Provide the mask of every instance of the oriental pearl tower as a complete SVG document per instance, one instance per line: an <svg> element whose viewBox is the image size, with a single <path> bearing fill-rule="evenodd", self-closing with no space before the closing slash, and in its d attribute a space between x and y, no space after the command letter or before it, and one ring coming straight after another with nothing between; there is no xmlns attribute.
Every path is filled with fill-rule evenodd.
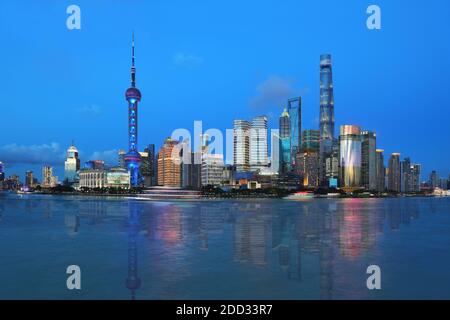
<svg viewBox="0 0 450 320"><path fill-rule="evenodd" d="M130 180L131 186L139 186L139 167L141 160L141 156L137 150L138 134L138 104L141 99L141 93L138 88L136 88L135 78L136 74L134 48L134 32L132 38L132 55L131 78L131 87L126 90L125 96L128 103L128 133L129 149L124 158L126 166L130 174Z"/></svg>

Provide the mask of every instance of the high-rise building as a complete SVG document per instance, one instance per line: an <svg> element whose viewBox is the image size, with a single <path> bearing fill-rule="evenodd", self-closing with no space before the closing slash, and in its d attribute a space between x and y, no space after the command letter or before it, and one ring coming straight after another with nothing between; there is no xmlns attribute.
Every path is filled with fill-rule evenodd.
<svg viewBox="0 0 450 320"><path fill-rule="evenodd" d="M78 156L78 151L76 147L72 144L67 150L67 157L64 164L64 182L70 184L74 183L78 180L77 173L80 169L80 160Z"/></svg>
<svg viewBox="0 0 450 320"><path fill-rule="evenodd" d="M318 151L313 149L304 149L297 154L297 160L299 171L299 175L302 179L304 187L309 187L313 188L318 186L318 176L319 172L318 163L319 158Z"/></svg>
<svg viewBox="0 0 450 320"><path fill-rule="evenodd" d="M288 100L287 104L288 106L288 110L290 122L290 134L291 156L291 170L299 170L296 167L296 155L300 152L301 148L301 135L302 131L301 122L302 117L301 116L301 97L296 97Z"/></svg>
<svg viewBox="0 0 450 320"><path fill-rule="evenodd" d="M302 134L302 141L300 150L297 154L298 173L301 178L303 182L303 187L317 187L319 183L318 179L319 169L319 148L320 134L318 130L304 130Z"/></svg>
<svg viewBox="0 0 450 320"><path fill-rule="evenodd" d="M438 185L438 176L436 171L434 170L433 170L430 175L429 180L429 186L433 189L435 189Z"/></svg>
<svg viewBox="0 0 450 320"><path fill-rule="evenodd" d="M369 131L361 131L362 143L362 155L361 169L362 183L364 187L368 190L377 190L377 184L376 175L377 171L376 164L376 133Z"/></svg>
<svg viewBox="0 0 450 320"><path fill-rule="evenodd" d="M354 188L358 188L362 186L361 179L361 142L360 127L355 125L344 125L340 127L340 181L341 187L350 189Z"/></svg>
<svg viewBox="0 0 450 320"><path fill-rule="evenodd" d="M250 170L250 122L243 120L234 120L233 139L233 164L235 165L238 172L244 172Z"/></svg>
<svg viewBox="0 0 450 320"><path fill-rule="evenodd" d="M155 148L154 144L149 144L144 150L144 152L140 152L141 158L142 160L140 166L140 175L142 176L143 180L144 186L148 187L154 185L155 183Z"/></svg>
<svg viewBox="0 0 450 320"><path fill-rule="evenodd" d="M104 170L105 168L105 164L103 160L90 160L84 163L84 169L99 170Z"/></svg>
<svg viewBox="0 0 450 320"><path fill-rule="evenodd" d="M327 185L326 168L326 160L332 151L334 136L334 100L332 72L332 63L330 54L322 54L320 57L320 115L319 119L320 123L320 144L319 159L320 163L319 168L319 172L320 180L322 185Z"/></svg>
<svg viewBox="0 0 450 320"><path fill-rule="evenodd" d="M291 137L290 120L290 116L288 112L285 108L279 119L279 159L280 157L279 164L280 174L285 174L291 171L292 166L291 165Z"/></svg>
<svg viewBox="0 0 450 320"><path fill-rule="evenodd" d="M45 188L54 187L57 185L57 177L55 176L53 176L53 171L52 167L48 166L44 166L42 170L42 187L47 187Z"/></svg>
<svg viewBox="0 0 450 320"><path fill-rule="evenodd" d="M217 186L221 185L223 173L224 165L223 155L219 154L212 154L206 153L202 155L201 176L201 180L202 186Z"/></svg>
<svg viewBox="0 0 450 320"><path fill-rule="evenodd" d="M400 191L403 193L409 193L413 192L413 185L411 167L411 161L409 157L406 157L401 163L400 167L401 171Z"/></svg>
<svg viewBox="0 0 450 320"><path fill-rule="evenodd" d="M25 186L29 188L32 188L34 185L33 171L26 171L25 176Z"/></svg>
<svg viewBox="0 0 450 320"><path fill-rule="evenodd" d="M413 164L411 168L412 174L412 179L413 191L416 192L420 192L420 188L421 180L420 182L421 172L421 165L419 164Z"/></svg>
<svg viewBox="0 0 450 320"><path fill-rule="evenodd" d="M174 140L170 138L167 138L158 153L158 185L162 186L175 187L181 187L181 157L178 146L178 141Z"/></svg>
<svg viewBox="0 0 450 320"><path fill-rule="evenodd" d="M327 187L337 187L337 183L339 178L340 167L339 162L340 164L340 144L338 139L334 139L332 145L331 153L327 154L325 161L325 182L327 182ZM320 150L319 152L319 162L320 160ZM319 171L320 169L320 162L319 164ZM320 184L320 179L319 182Z"/></svg>
<svg viewBox="0 0 450 320"><path fill-rule="evenodd" d="M302 136L302 142L301 149L304 150L313 150L317 152L319 152L320 146L320 131L318 130L304 130Z"/></svg>
<svg viewBox="0 0 450 320"><path fill-rule="evenodd" d="M202 152L191 152L189 149L185 155L186 150L183 150L182 178L182 187L185 188L199 190L202 186Z"/></svg>
<svg viewBox="0 0 450 320"><path fill-rule="evenodd" d="M384 150L380 149L377 149L376 152L376 191L380 192L384 192L385 190L385 174L384 155Z"/></svg>
<svg viewBox="0 0 450 320"><path fill-rule="evenodd" d="M126 153L125 151L121 149L121 150L118 151L118 163L119 167L126 169L125 157Z"/></svg>
<svg viewBox="0 0 450 320"><path fill-rule="evenodd" d="M392 153L390 159L389 158L388 173L388 190L392 192L400 192L401 190L401 178L400 157L400 153Z"/></svg>
<svg viewBox="0 0 450 320"><path fill-rule="evenodd" d="M141 100L141 92L136 86L136 82L135 78L136 74L134 47L134 35L133 33L132 46L132 55L131 78L131 87L127 89L125 96L128 103L128 136L129 148L128 152L124 157L127 170L130 172L131 186L135 187L140 184L139 173L139 168L141 161L141 157L138 151L138 105Z"/></svg>
<svg viewBox="0 0 450 320"><path fill-rule="evenodd" d="M2 162L0 162L0 182L4 181L5 179L4 166Z"/></svg>
<svg viewBox="0 0 450 320"><path fill-rule="evenodd" d="M254 118L251 122L250 135L250 167L252 171L260 170L268 167L268 136L267 121L268 121L266 116L259 116Z"/></svg>

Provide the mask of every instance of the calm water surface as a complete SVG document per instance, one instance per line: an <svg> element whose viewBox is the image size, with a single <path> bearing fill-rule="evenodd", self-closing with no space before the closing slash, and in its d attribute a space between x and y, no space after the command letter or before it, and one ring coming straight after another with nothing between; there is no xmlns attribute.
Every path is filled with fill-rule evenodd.
<svg viewBox="0 0 450 320"><path fill-rule="evenodd" d="M141 202L124 199L87 197L1 194L0 199L0 299L132 299L216 299L450 299L450 198L353 199L316 199L304 202L292 202L280 200L169 202ZM366 288L367 267L373 264L379 265L382 272L382 290L371 291ZM66 288L66 267L74 264L80 266L82 289L70 291Z"/></svg>

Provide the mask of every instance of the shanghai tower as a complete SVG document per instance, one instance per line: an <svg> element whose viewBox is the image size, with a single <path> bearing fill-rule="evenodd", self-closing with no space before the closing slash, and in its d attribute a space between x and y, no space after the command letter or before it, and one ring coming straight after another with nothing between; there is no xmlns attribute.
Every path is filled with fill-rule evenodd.
<svg viewBox="0 0 450 320"><path fill-rule="evenodd" d="M320 128L320 158L319 173L321 184L323 185L327 184L327 178L326 159L331 155L333 146L334 136L334 103L333 88L332 71L331 54L322 54L320 57Z"/></svg>
<svg viewBox="0 0 450 320"><path fill-rule="evenodd" d="M134 47L134 35L133 33L132 42L132 55L131 78L131 87L126 90L125 96L128 103L128 135L129 149L124 158L126 166L130 174L130 180L131 186L139 186L139 167L141 160L141 156L137 150L138 136L138 104L141 99L141 94L139 90L136 86L135 78L136 74L135 62Z"/></svg>

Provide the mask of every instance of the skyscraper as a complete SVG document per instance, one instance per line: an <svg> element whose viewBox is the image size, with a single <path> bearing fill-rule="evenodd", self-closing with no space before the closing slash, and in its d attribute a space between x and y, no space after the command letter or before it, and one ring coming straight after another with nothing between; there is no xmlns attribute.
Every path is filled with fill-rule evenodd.
<svg viewBox="0 0 450 320"><path fill-rule="evenodd" d="M412 183L413 185L412 176L411 165L411 161L409 157L407 157L402 161L401 162L401 185L400 189L402 193L408 193L413 192L413 188Z"/></svg>
<svg viewBox="0 0 450 320"><path fill-rule="evenodd" d="M0 162L0 182L4 181L5 179L4 166L2 162Z"/></svg>
<svg viewBox="0 0 450 320"><path fill-rule="evenodd" d="M149 175L148 176L144 176L144 185L148 186L152 186L156 184L156 179L155 181L156 173L155 175L156 169L155 161L156 163L155 154L155 145L153 144L149 144L144 150L148 155L148 171Z"/></svg>
<svg viewBox="0 0 450 320"><path fill-rule="evenodd" d="M379 192L384 192L385 190L385 175L384 156L384 150L380 149L377 149L376 152L376 190Z"/></svg>
<svg viewBox="0 0 450 320"><path fill-rule="evenodd" d="M290 138L291 133L290 126L290 115L285 108L279 119L279 134L280 138L279 140L280 174L285 174L291 171L291 142Z"/></svg>
<svg viewBox="0 0 450 320"><path fill-rule="evenodd" d="M433 170L430 175L429 182L429 186L433 189L435 189L438 185L438 176L436 171L434 170Z"/></svg>
<svg viewBox="0 0 450 320"><path fill-rule="evenodd" d="M122 169L126 169L125 157L126 153L125 151L121 149L121 150L118 151L118 163L119 167L124 168Z"/></svg>
<svg viewBox="0 0 450 320"><path fill-rule="evenodd" d="M419 164L413 164L411 168L412 176L412 180L413 192L420 192L420 181L421 169L421 165Z"/></svg>
<svg viewBox="0 0 450 320"><path fill-rule="evenodd" d="M29 188L32 188L34 185L33 171L26 171L25 178L25 186Z"/></svg>
<svg viewBox="0 0 450 320"><path fill-rule="evenodd" d="M136 86L135 76L136 74L134 47L134 35L133 33L132 46L132 56L131 79L131 87L127 89L125 96L128 103L128 135L129 149L124 158L127 170L130 172L131 186L139 186L139 168L141 160L141 157L138 151L138 104L141 100L141 93Z"/></svg>
<svg viewBox="0 0 450 320"><path fill-rule="evenodd" d="M233 139L233 162L238 172L249 171L250 167L250 122L243 120L234 120Z"/></svg>
<svg viewBox="0 0 450 320"><path fill-rule="evenodd" d="M401 190L401 178L400 157L400 153L392 153L390 159L389 158L388 173L388 190L392 192L400 192Z"/></svg>
<svg viewBox="0 0 450 320"><path fill-rule="evenodd" d="M80 169L80 160L78 157L78 151L76 147L72 144L68 149L67 152L67 157L64 164L65 171L64 172L64 182L67 183L71 184L77 181L77 173Z"/></svg>
<svg viewBox="0 0 450 320"><path fill-rule="evenodd" d="M251 122L250 137L250 166L252 171L254 171L268 167L268 136L267 121L268 121L266 116L259 116L254 118Z"/></svg>
<svg viewBox="0 0 450 320"><path fill-rule="evenodd" d="M364 187L368 190L376 190L377 186L376 173L377 173L376 162L376 133L369 131L361 131L362 143L362 160L361 167L362 183Z"/></svg>
<svg viewBox="0 0 450 320"><path fill-rule="evenodd" d="M170 138L167 138L158 153L158 185L162 186L177 187L181 187L181 157L178 151L178 141L174 140Z"/></svg>
<svg viewBox="0 0 450 320"><path fill-rule="evenodd" d="M42 186L47 188L51 187L55 187L57 184L57 177L55 176L53 176L53 171L52 167L48 166L44 166L42 170Z"/></svg>
<svg viewBox="0 0 450 320"><path fill-rule="evenodd" d="M295 97L297 98L292 98L288 100L287 105L288 103L288 109L287 111L289 115L290 123L290 136L291 158L291 170L296 170L296 157L297 153L301 150L301 135L302 131L301 122L301 97Z"/></svg>
<svg viewBox="0 0 450 320"><path fill-rule="evenodd" d="M357 188L362 186L361 179L361 137L360 133L361 131L359 126L351 125L344 125L340 127L340 171L341 169L340 181L341 187L350 189Z"/></svg>
<svg viewBox="0 0 450 320"><path fill-rule="evenodd" d="M319 168L319 144L320 136L318 130L304 130L302 134L302 141L300 151L297 155L298 173L302 179L304 187L317 187L319 182L318 180Z"/></svg>
<svg viewBox="0 0 450 320"><path fill-rule="evenodd" d="M322 186L327 184L326 171L325 167L327 158L332 151L334 136L334 99L333 88L332 69L331 54L322 54L320 57L320 119L319 117L320 125L320 154L319 156L320 160L319 173Z"/></svg>

